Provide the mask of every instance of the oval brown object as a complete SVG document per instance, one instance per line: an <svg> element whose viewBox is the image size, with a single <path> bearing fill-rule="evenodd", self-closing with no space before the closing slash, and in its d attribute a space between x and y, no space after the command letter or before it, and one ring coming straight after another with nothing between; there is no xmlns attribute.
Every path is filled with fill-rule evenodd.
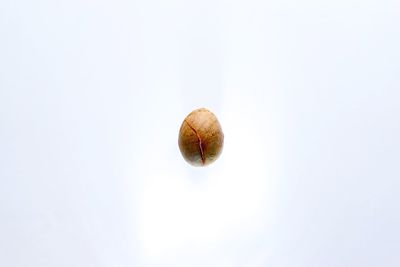
<svg viewBox="0 0 400 267"><path fill-rule="evenodd" d="M204 108L193 110L184 120L180 129L178 142L180 150L185 160L193 166L205 166L215 161L219 156L223 147L224 136L219 122L215 115L210 111Z"/></svg>

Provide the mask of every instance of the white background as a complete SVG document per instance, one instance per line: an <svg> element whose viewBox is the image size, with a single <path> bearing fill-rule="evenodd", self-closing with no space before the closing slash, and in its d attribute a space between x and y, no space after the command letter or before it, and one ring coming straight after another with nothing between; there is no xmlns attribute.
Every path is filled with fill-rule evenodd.
<svg viewBox="0 0 400 267"><path fill-rule="evenodd" d="M314 267L327 266L400 266L400 1L331 1L222 1L102 1L84 0L54 1L3 0L0 4L0 266L9 267L172 266L239 266ZM218 116L225 134L225 147L220 159L207 168L192 168L182 159L177 146L178 130L183 119L192 109L206 106Z"/></svg>

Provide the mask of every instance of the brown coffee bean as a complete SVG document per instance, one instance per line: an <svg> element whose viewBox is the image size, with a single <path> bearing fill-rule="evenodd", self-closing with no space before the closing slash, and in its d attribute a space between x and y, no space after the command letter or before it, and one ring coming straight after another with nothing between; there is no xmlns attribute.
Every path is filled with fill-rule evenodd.
<svg viewBox="0 0 400 267"><path fill-rule="evenodd" d="M180 129L178 141L179 147L183 157L189 163L194 166L205 166L215 161L219 156L223 148L224 136L219 122L214 114L205 108L201 108L193 111L184 119Z"/></svg>

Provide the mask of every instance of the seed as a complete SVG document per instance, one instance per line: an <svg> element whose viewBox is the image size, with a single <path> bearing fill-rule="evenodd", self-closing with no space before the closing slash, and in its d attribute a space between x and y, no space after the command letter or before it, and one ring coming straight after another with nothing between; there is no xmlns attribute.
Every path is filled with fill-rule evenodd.
<svg viewBox="0 0 400 267"><path fill-rule="evenodd" d="M224 136L219 122L215 115L210 111L204 108L200 108L193 111L186 117L182 123L179 133L178 144L183 157L189 163L194 166L205 166L215 161L219 156L223 148Z"/></svg>

